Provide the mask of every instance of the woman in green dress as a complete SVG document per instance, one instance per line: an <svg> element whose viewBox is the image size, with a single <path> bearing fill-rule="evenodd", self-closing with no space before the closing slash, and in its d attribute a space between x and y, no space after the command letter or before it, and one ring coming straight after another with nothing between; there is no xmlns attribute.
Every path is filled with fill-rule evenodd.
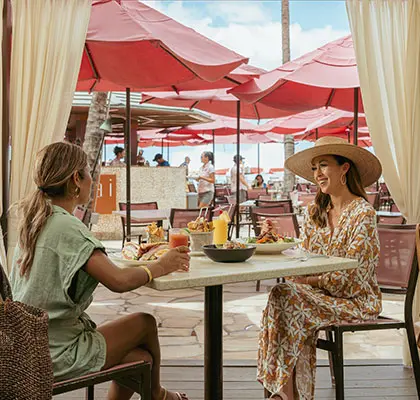
<svg viewBox="0 0 420 400"><path fill-rule="evenodd" d="M141 312L129 315L98 327L85 312L92 301L95 288L101 283L112 291L121 293L136 289L147 284L150 280L177 270L189 270L188 248L172 249L148 268L134 268L120 269L107 257L104 247L92 234L82 222L71 214L77 205L88 203L92 181L88 167L86 155L80 147L64 142L47 145L37 156L34 174L36 190L19 204L18 244L15 251L11 276L14 299L44 309L49 313L49 340L55 378L61 380L72 378L111 367L123 363L144 360L152 363L152 400L187 400L186 394L166 391L160 384L160 349L155 318L151 315ZM117 400L130 399L133 392L113 382L107 399Z"/></svg>

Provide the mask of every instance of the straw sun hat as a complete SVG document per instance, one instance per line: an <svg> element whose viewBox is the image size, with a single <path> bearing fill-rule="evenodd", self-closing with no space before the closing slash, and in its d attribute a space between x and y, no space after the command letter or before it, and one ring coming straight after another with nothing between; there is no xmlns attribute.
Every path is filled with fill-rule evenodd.
<svg viewBox="0 0 420 400"><path fill-rule="evenodd" d="M377 181L381 175L382 169L380 162L376 156L365 149L349 143L344 139L330 136L326 136L317 140L314 147L297 153L288 158L285 163L285 167L297 175L309 181L316 183L314 179L312 168L312 160L322 155L336 155L344 157L352 161L356 167L360 175L363 186L366 187Z"/></svg>

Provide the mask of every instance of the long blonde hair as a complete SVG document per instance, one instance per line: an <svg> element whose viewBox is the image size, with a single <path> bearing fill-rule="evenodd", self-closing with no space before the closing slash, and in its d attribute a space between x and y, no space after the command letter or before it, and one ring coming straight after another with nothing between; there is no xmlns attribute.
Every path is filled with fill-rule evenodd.
<svg viewBox="0 0 420 400"><path fill-rule="evenodd" d="M309 210L310 219L320 228L325 228L328 223L328 217L327 210L331 203L331 199L329 194L324 194L319 187L315 199L315 203ZM337 161L338 165L342 165L349 162L350 167L345 175L346 179L346 184L350 192L355 195L363 198L367 201L367 195L361 181L360 174L356 167L352 161L344 157L336 155L332 155Z"/></svg>
<svg viewBox="0 0 420 400"><path fill-rule="evenodd" d="M69 195L72 184L72 178L77 172L82 180L84 177L84 171L87 165L87 156L79 146L64 142L58 142L46 146L37 154L34 172L34 181L37 189L19 203L18 208L18 214L20 218L18 226L18 244L21 252L19 262L21 275L29 274L34 258L36 242L47 220L53 214L53 208L51 202L51 198L64 198Z"/></svg>

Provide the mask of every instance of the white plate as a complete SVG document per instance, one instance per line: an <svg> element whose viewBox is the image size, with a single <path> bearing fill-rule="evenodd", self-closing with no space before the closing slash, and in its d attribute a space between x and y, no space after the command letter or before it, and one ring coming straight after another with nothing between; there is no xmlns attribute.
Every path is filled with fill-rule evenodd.
<svg viewBox="0 0 420 400"><path fill-rule="evenodd" d="M122 268L134 267L138 267L143 265L145 266L149 265L155 261L151 261L131 260L126 259L114 255L110 255L109 258L118 266Z"/></svg>
<svg viewBox="0 0 420 400"><path fill-rule="evenodd" d="M294 242L267 243L263 244L255 244L256 246L256 253L259 254L272 254L279 253L297 245L303 241L296 238Z"/></svg>

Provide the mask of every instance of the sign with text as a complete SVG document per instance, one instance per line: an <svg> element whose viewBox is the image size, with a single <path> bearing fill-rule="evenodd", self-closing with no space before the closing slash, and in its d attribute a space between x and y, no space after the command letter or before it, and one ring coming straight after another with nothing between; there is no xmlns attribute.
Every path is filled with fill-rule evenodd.
<svg viewBox="0 0 420 400"><path fill-rule="evenodd" d="M97 197L95 211L100 214L110 214L117 209L116 194L117 187L116 186L116 175L108 174L104 174L99 176L100 178L97 193Z"/></svg>

